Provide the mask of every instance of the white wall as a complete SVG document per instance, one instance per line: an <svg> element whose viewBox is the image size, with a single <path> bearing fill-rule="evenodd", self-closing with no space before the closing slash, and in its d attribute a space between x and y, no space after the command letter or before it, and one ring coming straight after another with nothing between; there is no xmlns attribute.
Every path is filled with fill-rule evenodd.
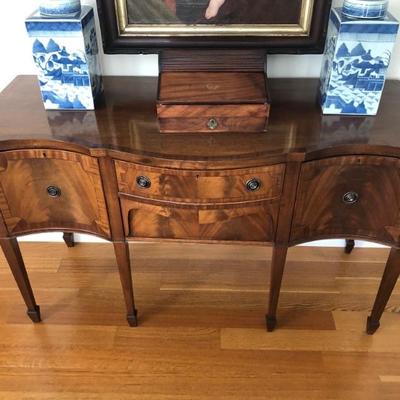
<svg viewBox="0 0 400 400"><path fill-rule="evenodd" d="M24 20L37 6L39 0L25 0L23 1L0 1L0 47L1 51L0 68L0 91L18 74L36 74L31 54L31 46L25 31ZM319 77L321 59L320 55L295 56L291 55L275 55L268 58L268 72L271 77ZM102 55L103 71L105 75L157 75L157 57L152 55ZM389 78L400 79L400 35L399 35L388 74ZM396 17L400 19L400 0L391 0L389 9ZM82 4L95 6L96 0L82 0ZM42 239L61 238L53 233L52 235L38 236ZM334 0L339 5L342 0Z"/></svg>
<svg viewBox="0 0 400 400"><path fill-rule="evenodd" d="M37 6L38 0L26 0L22 1L0 1L0 46L1 50L0 79L0 90L12 80L17 74L35 74L35 69L32 61L30 44L25 31L24 20ZM321 55L298 56L288 55L275 55L268 58L268 69L270 77L314 77L319 76ZM145 56L139 55L102 55L103 70L105 75L157 75L157 57L152 55ZM388 74L390 78L400 79L400 34ZM400 19L400 0L390 0L390 10L396 17ZM82 0L82 4L95 6L96 0ZM338 4L342 0L335 0Z"/></svg>

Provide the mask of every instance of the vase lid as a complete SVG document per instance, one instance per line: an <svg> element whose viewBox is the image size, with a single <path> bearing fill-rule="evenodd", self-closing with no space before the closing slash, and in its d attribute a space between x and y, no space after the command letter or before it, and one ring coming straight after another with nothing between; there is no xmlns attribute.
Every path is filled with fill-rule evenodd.
<svg viewBox="0 0 400 400"><path fill-rule="evenodd" d="M344 3L347 4L357 5L364 6L376 6L385 5L387 4L389 0L344 0Z"/></svg>

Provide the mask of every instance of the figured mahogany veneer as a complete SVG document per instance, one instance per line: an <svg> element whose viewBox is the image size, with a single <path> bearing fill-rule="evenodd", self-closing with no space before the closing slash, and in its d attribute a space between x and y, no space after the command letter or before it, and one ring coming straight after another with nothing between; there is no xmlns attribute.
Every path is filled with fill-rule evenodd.
<svg viewBox="0 0 400 400"><path fill-rule="evenodd" d="M116 160L115 163L118 182L120 192L133 195L164 200L197 203L211 203L245 201L261 199L274 199L280 196L283 183L285 164L278 164L261 168L239 169L213 171L195 170L163 169L130 163ZM150 181L150 187L144 188L138 185L137 180L140 176L147 177ZM247 187L247 183L254 178L260 182L260 187L252 192Z"/></svg>
<svg viewBox="0 0 400 400"><path fill-rule="evenodd" d="M64 230L68 229L92 233L110 239L110 230L98 163L96 158L66 151L43 149L10 151L0 153L0 207L9 235L15 235L29 233L46 229Z"/></svg>
<svg viewBox="0 0 400 400"><path fill-rule="evenodd" d="M336 157L304 163L301 170L294 217L291 233L291 241L306 241L322 238L336 237L344 235L350 237L362 237L391 245L400 246L400 159L387 157L365 156L348 156L346 157ZM354 198L346 199L346 195L353 194Z"/></svg>
<svg viewBox="0 0 400 400"><path fill-rule="evenodd" d="M159 134L155 114L157 81L149 78L105 78L105 97L95 112L44 112L35 78L19 77L0 96L0 243L27 306L29 317L36 322L40 321L40 310L36 303L16 238L17 235L53 230L90 232L113 241L123 291L129 325L135 326L137 321L128 245L129 240L166 240L213 241L248 244L273 244L267 327L271 331L277 324L276 315L287 251L290 245L322 238L342 237L348 239L347 252L351 249L352 240L360 238L390 245L392 249L372 311L367 323L367 333L374 333L400 272L400 135L400 82L387 82L379 114L376 118L322 116L315 103L318 85L316 80L270 80L274 104L267 132L250 133L167 135ZM71 235L65 235L66 241L72 246Z"/></svg>
<svg viewBox="0 0 400 400"><path fill-rule="evenodd" d="M272 242L274 238L279 203L263 201L242 203L235 203L219 205L199 205L179 203L157 202L122 198L121 203L125 228L125 232L128 237L198 240L217 241Z"/></svg>
<svg viewBox="0 0 400 400"><path fill-rule="evenodd" d="M160 73L157 106L157 113L160 131L164 133L173 133L192 132L196 133L207 132L261 132L265 130L270 108L267 87L266 77L262 63L258 72L229 71L230 66L226 65L227 71L223 72L186 71L174 72L164 71Z"/></svg>
<svg viewBox="0 0 400 400"><path fill-rule="evenodd" d="M160 76L159 91L159 101L164 104L188 103L192 104L205 103L218 105L225 102L239 105L243 103L254 104L263 103L266 99L265 76L263 72L177 72L166 72Z"/></svg>

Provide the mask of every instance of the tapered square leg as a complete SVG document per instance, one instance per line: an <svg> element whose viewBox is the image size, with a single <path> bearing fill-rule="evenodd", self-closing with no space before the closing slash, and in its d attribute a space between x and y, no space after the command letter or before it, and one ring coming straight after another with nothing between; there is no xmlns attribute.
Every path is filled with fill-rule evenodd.
<svg viewBox="0 0 400 400"><path fill-rule="evenodd" d="M380 323L381 322L372 320L370 316L367 319L367 325L366 330L367 334L372 335L378 330L380 326Z"/></svg>
<svg viewBox="0 0 400 400"><path fill-rule="evenodd" d="M367 333L371 335L376 332L380 325L380 319L382 315L393 290L399 277L400 273L400 250L393 248L390 253L384 272L376 298L371 314L367 320Z"/></svg>
<svg viewBox="0 0 400 400"><path fill-rule="evenodd" d="M34 310L27 310L27 314L31 320L35 323L41 322L41 320L40 307L37 305Z"/></svg>
<svg viewBox="0 0 400 400"><path fill-rule="evenodd" d="M74 235L73 233L69 232L64 232L63 235L63 239L67 246L67 247L71 248L75 246Z"/></svg>
<svg viewBox="0 0 400 400"><path fill-rule="evenodd" d="M280 291L283 275L286 259L288 247L286 246L274 246L271 264L271 277L270 282L269 301L268 312L266 318L266 326L268 331L270 332L274 330L277 323L276 314L279 298Z"/></svg>
<svg viewBox="0 0 400 400"><path fill-rule="evenodd" d="M128 313L127 318L128 324L132 327L136 327L138 326L137 311L135 308L134 313L135 314L129 315Z"/></svg>
<svg viewBox="0 0 400 400"><path fill-rule="evenodd" d="M347 254L351 254L355 246L355 241L351 239L346 239L345 253Z"/></svg>
<svg viewBox="0 0 400 400"><path fill-rule="evenodd" d="M127 320L130 326L135 327L138 325L137 312L134 302L133 288L131 268L130 264L129 247L126 242L114 242L113 244L119 270L120 278L124 296L126 306L127 314Z"/></svg>
<svg viewBox="0 0 400 400"><path fill-rule="evenodd" d="M20 250L17 240L14 238L7 238L5 239L0 239L0 244L6 258L15 280L27 307L27 314L33 322L41 322L40 310L39 307L36 303L25 266Z"/></svg>
<svg viewBox="0 0 400 400"><path fill-rule="evenodd" d="M274 331L277 323L277 321L276 317L272 317L268 315L266 315L266 323L267 331L270 332Z"/></svg>

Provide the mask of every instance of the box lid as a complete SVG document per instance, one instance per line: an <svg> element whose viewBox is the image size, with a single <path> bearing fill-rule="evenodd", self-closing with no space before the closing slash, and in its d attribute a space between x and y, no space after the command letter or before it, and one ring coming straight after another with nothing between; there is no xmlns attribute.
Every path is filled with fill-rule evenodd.
<svg viewBox="0 0 400 400"><path fill-rule="evenodd" d="M188 105L213 104L263 104L268 103L268 95L265 76L264 72L163 72L160 77L158 101L163 104L184 104Z"/></svg>

